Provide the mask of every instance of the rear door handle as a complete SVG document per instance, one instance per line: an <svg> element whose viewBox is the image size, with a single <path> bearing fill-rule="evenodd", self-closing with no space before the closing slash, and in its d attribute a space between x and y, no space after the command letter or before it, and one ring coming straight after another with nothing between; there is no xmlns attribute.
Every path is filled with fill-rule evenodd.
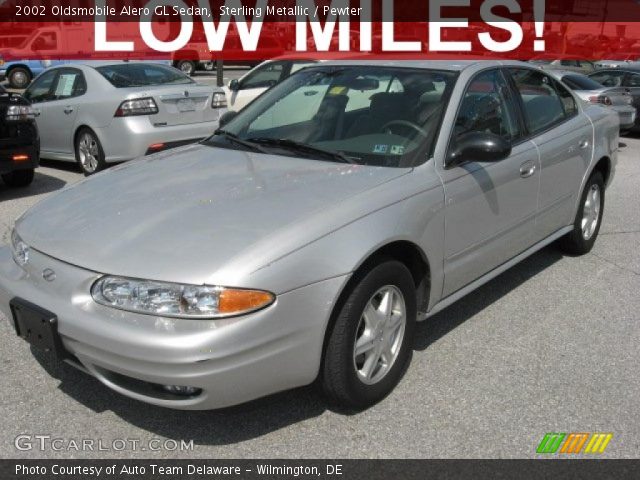
<svg viewBox="0 0 640 480"><path fill-rule="evenodd" d="M75 110L70 106L68 106L64 108L64 112L65 114L69 114L73 112Z"/></svg>
<svg viewBox="0 0 640 480"><path fill-rule="evenodd" d="M39 117L41 115L41 111L38 109L33 109L33 113L35 117Z"/></svg>
<svg viewBox="0 0 640 480"><path fill-rule="evenodd" d="M580 141L579 146L579 148L584 149L588 148L590 144L588 140L584 139L585 140Z"/></svg>
<svg viewBox="0 0 640 480"><path fill-rule="evenodd" d="M523 164L522 164L520 168L520 176L523 178L527 178L531 176L535 173L536 169L536 165L532 163L527 162Z"/></svg>

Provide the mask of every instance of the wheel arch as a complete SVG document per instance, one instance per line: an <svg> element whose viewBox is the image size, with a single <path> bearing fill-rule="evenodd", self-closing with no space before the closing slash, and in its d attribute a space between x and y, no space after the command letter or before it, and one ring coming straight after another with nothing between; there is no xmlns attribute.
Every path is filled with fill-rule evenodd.
<svg viewBox="0 0 640 480"><path fill-rule="evenodd" d="M427 257L423 250L416 244L407 240L395 240L379 247L364 258L355 269L349 279L343 286L332 309L330 317L325 329L320 365L324 363L328 339L341 309L355 285L360 281L364 272L383 259L391 258L399 261L407 267L413 278L416 289L416 294L418 317L420 317L420 313L426 312L429 301L431 273L430 265ZM319 377L323 369L319 368Z"/></svg>
<svg viewBox="0 0 640 480"><path fill-rule="evenodd" d="M598 160L595 164L592 170L589 175L590 176L597 171L601 173L603 177L604 181L605 187L608 187L611 176L612 166L611 160L608 156L604 156Z"/></svg>

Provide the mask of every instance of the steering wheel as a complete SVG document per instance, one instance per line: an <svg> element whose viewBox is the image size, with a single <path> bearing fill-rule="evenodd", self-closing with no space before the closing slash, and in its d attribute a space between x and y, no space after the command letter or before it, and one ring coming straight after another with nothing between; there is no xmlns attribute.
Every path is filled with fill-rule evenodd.
<svg viewBox="0 0 640 480"><path fill-rule="evenodd" d="M405 120L392 120L381 127L380 131L390 130L393 125L405 127L408 127L415 131L420 135L424 137L428 137L429 135L425 130L418 125L412 122Z"/></svg>

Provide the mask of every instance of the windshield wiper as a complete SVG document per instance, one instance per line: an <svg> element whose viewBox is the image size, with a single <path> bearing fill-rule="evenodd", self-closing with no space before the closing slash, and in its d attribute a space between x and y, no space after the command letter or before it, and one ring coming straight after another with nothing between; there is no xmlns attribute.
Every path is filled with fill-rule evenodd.
<svg viewBox="0 0 640 480"><path fill-rule="evenodd" d="M287 139L282 139L263 137L249 138L247 141L256 144L271 146L301 153L305 153L330 159L330 160L353 164L355 162L340 152L327 150L307 144Z"/></svg>
<svg viewBox="0 0 640 480"><path fill-rule="evenodd" d="M265 149L256 144L251 141L244 140L240 138L235 134L231 132L227 131L223 129L218 129L214 131L214 135L218 135L222 136L231 143L242 146L251 150L252 151L262 153L267 153Z"/></svg>

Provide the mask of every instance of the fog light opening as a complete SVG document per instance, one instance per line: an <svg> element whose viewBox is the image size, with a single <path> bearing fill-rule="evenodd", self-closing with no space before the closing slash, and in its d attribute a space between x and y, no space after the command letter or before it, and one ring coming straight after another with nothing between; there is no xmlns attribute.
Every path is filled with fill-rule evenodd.
<svg viewBox="0 0 640 480"><path fill-rule="evenodd" d="M162 385L163 390L174 395L178 395L188 397L196 396L201 392L200 388L190 386L168 385Z"/></svg>

